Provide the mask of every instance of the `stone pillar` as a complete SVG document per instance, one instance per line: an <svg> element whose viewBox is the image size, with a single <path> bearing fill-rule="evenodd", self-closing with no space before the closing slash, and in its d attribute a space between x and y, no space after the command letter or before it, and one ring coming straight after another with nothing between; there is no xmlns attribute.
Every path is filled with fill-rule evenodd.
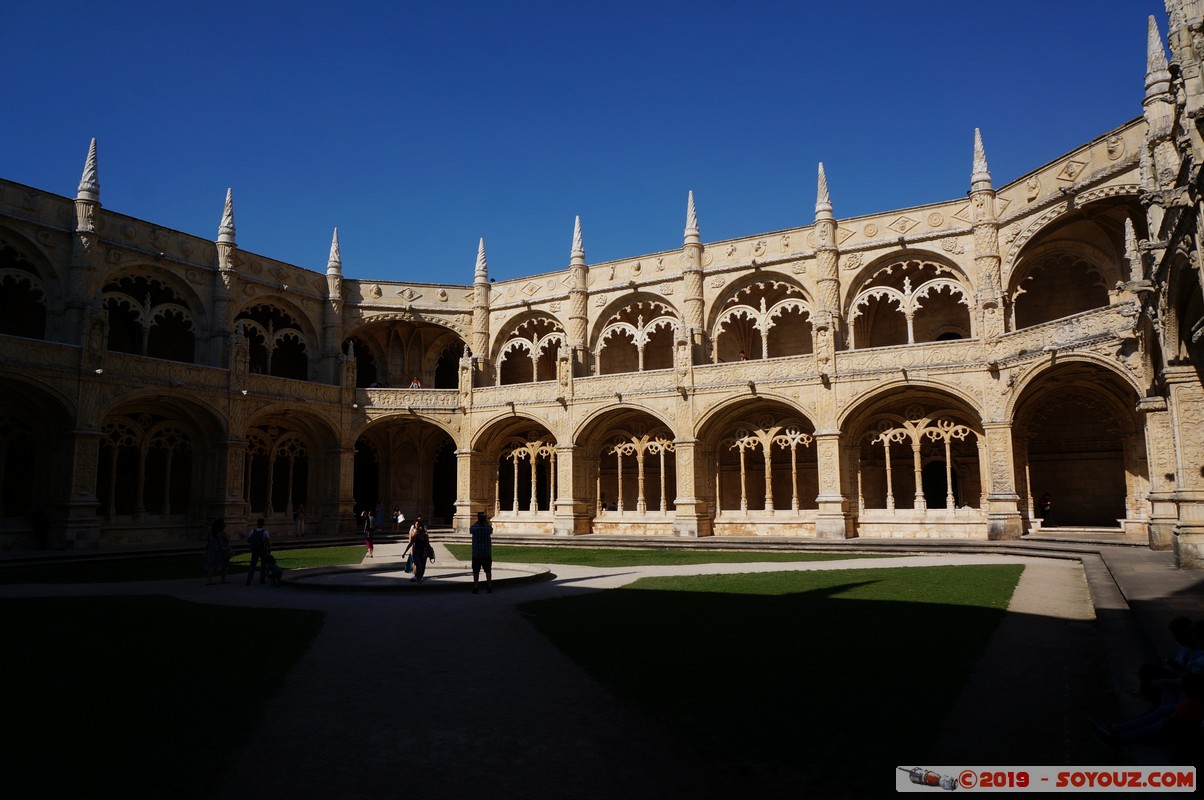
<svg viewBox="0 0 1204 800"><path fill-rule="evenodd" d="M981 471L986 482L987 518L987 532L989 540L1019 539L1023 533L1023 523L1019 505L1020 498L1015 486L1015 471L1013 454L1012 427L1008 422L984 422L984 447L980 447L980 454L985 453L987 468Z"/></svg>
<svg viewBox="0 0 1204 800"><path fill-rule="evenodd" d="M685 231L682 257L684 286L683 319L690 345L690 363L704 363L707 359L707 340L703 315L704 303L703 280L703 248L701 241L693 195L691 191L688 198L687 221Z"/></svg>
<svg viewBox="0 0 1204 800"><path fill-rule="evenodd" d="M983 339L995 339L1005 332L998 235L998 226L995 207L996 193L992 186L980 132L975 128L974 158L970 194L976 275L978 289L977 298L981 329L971 334Z"/></svg>
<svg viewBox="0 0 1204 800"><path fill-rule="evenodd" d="M556 495L553 501L553 533L557 536L568 536L586 534L591 531L591 520L594 514L590 498L588 470L588 463L576 445L556 445L555 450L555 462L556 472L555 481Z"/></svg>
<svg viewBox="0 0 1204 800"><path fill-rule="evenodd" d="M818 510L816 521L816 537L823 539L838 539L853 538L855 534L853 522L849 515L849 502L844 492L842 477L843 472L841 436L839 430L824 430L815 432L815 444L817 451L819 490L817 498Z"/></svg>
<svg viewBox="0 0 1204 800"><path fill-rule="evenodd" d="M567 331L568 341L573 353L573 371L575 375L586 376L590 373L589 354L587 340L588 316L588 270L584 248L580 217L575 220L574 235L569 269L572 283L569 293L569 314Z"/></svg>
<svg viewBox="0 0 1204 800"><path fill-rule="evenodd" d="M698 440L678 438L675 443L677 494L675 501L674 535L685 537L696 538L714 535L713 517L707 492L709 488L705 473L701 444Z"/></svg>
<svg viewBox="0 0 1204 800"><path fill-rule="evenodd" d="M322 351L321 356L321 381L331 385L339 385L341 378L340 359L343 335L342 311L343 307L341 254L337 228L334 229L326 273L327 283L326 300L323 311Z"/></svg>
<svg viewBox="0 0 1204 800"><path fill-rule="evenodd" d="M336 465L336 471L330 484L336 491L335 498L323 511L321 522L324 533L339 535L351 535L358 529L355 513L354 482L355 456L354 442L346 445L342 444L328 452L328 457L331 463Z"/></svg>
<svg viewBox="0 0 1204 800"><path fill-rule="evenodd" d="M55 494L66 499L55 506L50 522L49 546L53 549L96 549L100 543L100 528L96 487L99 452L102 432L99 428L87 427L78 427L67 434L61 446L62 451L70 453L71 462L69 491Z"/></svg>
<svg viewBox="0 0 1204 800"><path fill-rule="evenodd" d="M476 450L458 448L455 452L457 467L457 489L453 522L453 530L457 533L466 534L475 520L476 512L483 511L492 517L493 505L489 504L480 490L484 483L481 476L476 474L480 467L480 454Z"/></svg>
<svg viewBox="0 0 1204 800"><path fill-rule="evenodd" d="M1149 472L1149 546L1155 550L1173 549L1178 514L1175 499L1177 480L1176 450L1172 416L1165 398L1155 396L1143 398L1138 402L1137 410L1143 414L1146 459Z"/></svg>
<svg viewBox="0 0 1204 800"><path fill-rule="evenodd" d="M1177 522L1174 539L1174 549L1177 563L1181 568L1204 569L1204 437L1200 436L1204 428L1204 391L1191 368L1167 369L1166 375L1171 391L1170 404L1174 421L1177 487L1174 496L1177 507Z"/></svg>
<svg viewBox="0 0 1204 800"><path fill-rule="evenodd" d="M223 488L216 501L210 507L211 516L226 519L229 524L242 525L248 521L248 506L245 499L246 493L245 475L248 444L246 439L230 438L223 443L225 454L225 463L217 465L219 473L216 483Z"/></svg>

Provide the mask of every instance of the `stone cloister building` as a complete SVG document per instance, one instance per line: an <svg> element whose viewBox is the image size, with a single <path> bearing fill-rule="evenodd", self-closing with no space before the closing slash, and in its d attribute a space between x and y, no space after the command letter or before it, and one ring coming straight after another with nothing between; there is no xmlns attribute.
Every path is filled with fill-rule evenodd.
<svg viewBox="0 0 1204 800"><path fill-rule="evenodd" d="M4 547L86 547L200 539L215 516L243 525L261 515L287 537L294 510L304 504L310 530L350 531L358 508L397 505L465 530L476 511L487 511L499 532L582 534L1009 539L1039 530L1038 500L1051 494L1056 525L1142 535L1156 548L1176 547L1182 565L1200 566L1204 524L1204 295L1201 290L1201 2L1168 0L1170 57L1151 17L1143 115L1008 183L996 185L979 131L967 137L968 195L918 207L840 218L821 163L814 218L797 228L705 243L693 194L688 195L681 248L599 264L589 263L578 218L566 270L493 282L482 240L469 285L344 279L336 230L324 273L239 249L230 193L214 241L103 209L95 141L74 198L0 181L0 543Z"/></svg>

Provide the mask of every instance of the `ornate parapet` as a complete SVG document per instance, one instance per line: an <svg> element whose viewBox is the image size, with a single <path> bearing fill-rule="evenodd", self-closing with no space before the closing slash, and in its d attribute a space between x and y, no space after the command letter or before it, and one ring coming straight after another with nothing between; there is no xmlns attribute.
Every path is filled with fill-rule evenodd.
<svg viewBox="0 0 1204 800"><path fill-rule="evenodd" d="M359 389L356 393L357 401L361 407L369 407L379 410L457 410L460 406L460 392L456 390L432 389Z"/></svg>

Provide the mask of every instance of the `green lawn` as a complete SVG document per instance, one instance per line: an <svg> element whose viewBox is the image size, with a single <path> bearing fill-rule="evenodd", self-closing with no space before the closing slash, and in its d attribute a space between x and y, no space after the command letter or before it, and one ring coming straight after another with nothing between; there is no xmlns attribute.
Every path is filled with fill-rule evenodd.
<svg viewBox="0 0 1204 800"><path fill-rule="evenodd" d="M627 588L525 604L521 608L544 634L620 697L675 728L708 762L720 765L717 780L728 781L739 796L799 796L805 787L821 796L868 796L885 785L882 770L897 764L923 763L926 750L1006 609L1022 565L794 572L644 579Z"/></svg>
<svg viewBox="0 0 1204 800"><path fill-rule="evenodd" d="M859 558L886 558L895 556L870 554L802 552L760 552L717 550L600 549L551 546L527 546L495 545L492 549L494 562L555 564L596 567L683 565L717 563L788 562L826 561ZM471 558L471 546L466 544L447 544L455 559L466 561Z"/></svg>
<svg viewBox="0 0 1204 800"><path fill-rule="evenodd" d="M0 568L0 583L98 583L195 578L205 580L203 552L198 548L197 553L156 557L136 557L42 564ZM363 545L277 550L274 554L282 567L288 569L323 566L336 566L361 563L365 552ZM243 552L233 559L228 575L244 575L249 561L249 553Z"/></svg>
<svg viewBox="0 0 1204 800"><path fill-rule="evenodd" d="M0 600L5 627L4 683L7 688L4 717L10 740L5 757L9 787L35 787L38 795L68 797L105 793L124 798L210 798L217 782L258 725L267 701L319 631L324 617L322 612L199 605L169 597L133 597L85 597ZM248 788L248 794L258 794L263 787Z"/></svg>

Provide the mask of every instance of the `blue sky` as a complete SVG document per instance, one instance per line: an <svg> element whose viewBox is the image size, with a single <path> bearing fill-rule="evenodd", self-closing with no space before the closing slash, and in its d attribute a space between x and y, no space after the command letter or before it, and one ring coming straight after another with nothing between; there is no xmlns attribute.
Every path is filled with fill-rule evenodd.
<svg viewBox="0 0 1204 800"><path fill-rule="evenodd" d="M215 238L226 188L233 187L239 247L311 269L324 270L333 226L339 228L346 277L471 283L478 238L485 237L491 275L499 280L564 268L568 264L574 215L581 215L590 264L680 247L688 190L695 192L704 243L809 224L814 215L816 162L824 161L836 214L843 217L960 197L969 187L973 129L980 126L997 187L1142 113L1146 17L1154 13L1165 36L1165 14L1161 0L1006 0L995 4L958 2L603 2L275 3L90 2L18 0L6 8L0 176L55 193L74 196L91 136L99 138L101 201L106 208L210 239Z"/></svg>

